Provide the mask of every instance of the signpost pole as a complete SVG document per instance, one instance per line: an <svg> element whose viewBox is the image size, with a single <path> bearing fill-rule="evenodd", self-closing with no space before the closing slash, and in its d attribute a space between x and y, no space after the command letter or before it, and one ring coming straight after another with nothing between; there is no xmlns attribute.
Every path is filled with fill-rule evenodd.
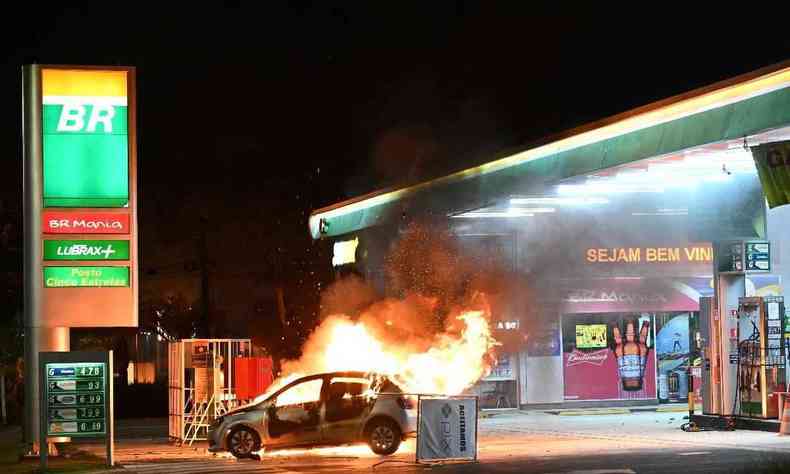
<svg viewBox="0 0 790 474"><path fill-rule="evenodd" d="M0 412L1 410L2 423L5 424L7 423L6 398L5 387L5 371L4 367L0 366L0 370L3 370L3 373L0 374Z"/></svg>
<svg viewBox="0 0 790 474"><path fill-rule="evenodd" d="M40 466L42 473L47 471L48 454L47 431L47 424L46 417L43 410L38 419L39 446ZM46 374L44 370L39 370L39 380L41 389L39 391L39 407L43 408L47 406L47 394L45 389L46 379ZM37 362L37 366L44 367L46 364L39 360Z"/></svg>
<svg viewBox="0 0 790 474"><path fill-rule="evenodd" d="M107 432L106 436L107 464L110 467L114 466L114 385L113 350L107 352L107 362L106 360L107 373L105 378L106 384L106 392L107 396L105 401L106 411L106 417L107 423L106 428Z"/></svg>

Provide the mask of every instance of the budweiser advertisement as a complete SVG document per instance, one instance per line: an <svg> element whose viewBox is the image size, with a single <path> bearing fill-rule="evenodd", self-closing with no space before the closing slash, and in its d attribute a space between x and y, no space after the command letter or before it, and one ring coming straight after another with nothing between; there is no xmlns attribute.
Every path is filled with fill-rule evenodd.
<svg viewBox="0 0 790 474"><path fill-rule="evenodd" d="M655 399L656 395L656 377L655 356L649 344L650 321L610 321L605 331L590 341L582 337L577 337L573 349L563 355L565 388L564 399L571 400ZM581 327L576 330L577 335L587 335L598 328Z"/></svg>
<svg viewBox="0 0 790 474"><path fill-rule="evenodd" d="M79 212L57 211L42 211L42 229L45 234L129 234L129 213L102 212Z"/></svg>

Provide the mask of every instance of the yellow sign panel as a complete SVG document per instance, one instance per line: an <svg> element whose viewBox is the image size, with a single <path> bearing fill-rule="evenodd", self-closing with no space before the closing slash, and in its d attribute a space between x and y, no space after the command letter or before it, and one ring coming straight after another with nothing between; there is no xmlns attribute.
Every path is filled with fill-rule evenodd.
<svg viewBox="0 0 790 474"><path fill-rule="evenodd" d="M681 247L636 247L602 248L590 248L585 251L585 258L588 263L625 263L629 264L652 263L710 263L713 259L712 247L708 244L704 245Z"/></svg>
<svg viewBox="0 0 790 474"><path fill-rule="evenodd" d="M589 324L587 325L576 325L576 348L602 348L607 347L607 326L604 324Z"/></svg>
<svg viewBox="0 0 790 474"><path fill-rule="evenodd" d="M62 69L42 69L42 96L47 97L115 97L127 99L127 71L123 70Z"/></svg>

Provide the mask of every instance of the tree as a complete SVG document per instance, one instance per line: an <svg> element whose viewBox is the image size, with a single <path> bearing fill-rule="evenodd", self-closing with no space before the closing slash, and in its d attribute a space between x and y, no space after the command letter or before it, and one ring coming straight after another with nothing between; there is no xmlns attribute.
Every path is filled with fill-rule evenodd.
<svg viewBox="0 0 790 474"><path fill-rule="evenodd" d="M148 330L168 340L174 340L195 337L199 315L191 303L179 293L171 296L164 296L156 299L143 302L140 321L140 330Z"/></svg>

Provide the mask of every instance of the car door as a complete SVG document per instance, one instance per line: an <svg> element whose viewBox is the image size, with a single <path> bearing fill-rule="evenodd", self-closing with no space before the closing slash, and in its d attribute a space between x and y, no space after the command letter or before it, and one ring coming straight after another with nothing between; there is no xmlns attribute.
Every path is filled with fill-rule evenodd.
<svg viewBox="0 0 790 474"><path fill-rule="evenodd" d="M267 444L280 446L293 445L313 444L321 442L320 419L321 396L324 378L318 377L296 383L277 395L267 410Z"/></svg>
<svg viewBox="0 0 790 474"><path fill-rule="evenodd" d="M327 379L328 385L325 389L324 406L324 420L322 430L324 441L331 443L341 443L355 441L361 429L361 424L367 416L375 400L370 397L368 391L371 383L370 379L363 377L333 376Z"/></svg>

